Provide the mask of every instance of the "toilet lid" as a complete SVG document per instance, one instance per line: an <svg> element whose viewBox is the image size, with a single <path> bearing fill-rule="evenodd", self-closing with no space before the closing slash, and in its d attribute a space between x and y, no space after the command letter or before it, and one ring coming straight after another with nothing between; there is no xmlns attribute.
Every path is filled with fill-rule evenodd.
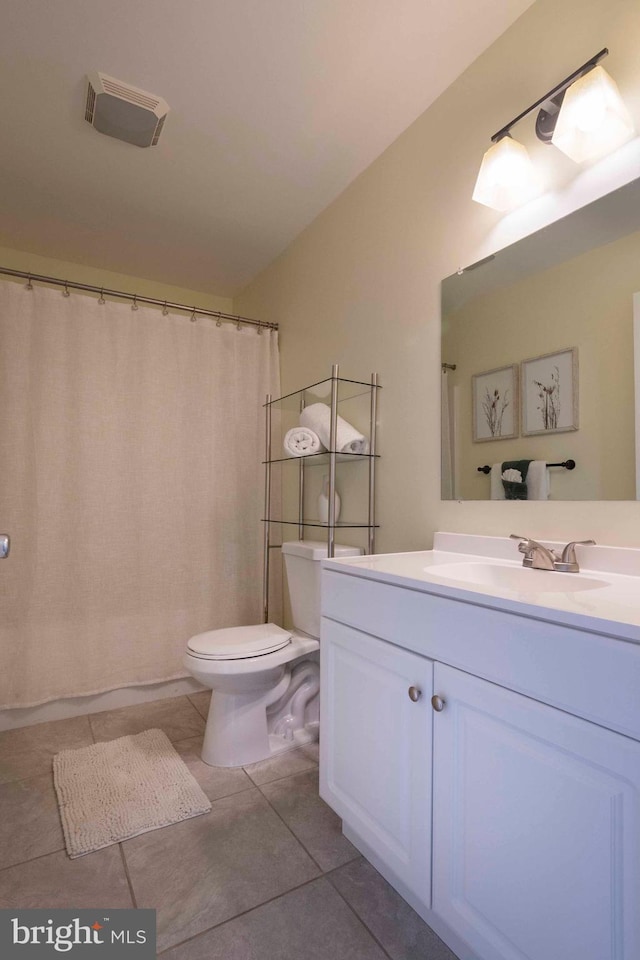
<svg viewBox="0 0 640 960"><path fill-rule="evenodd" d="M220 629L205 632L192 637L188 643L188 650L193 654L204 659L218 660L239 659L265 655L279 650L291 641L291 633L271 623Z"/></svg>

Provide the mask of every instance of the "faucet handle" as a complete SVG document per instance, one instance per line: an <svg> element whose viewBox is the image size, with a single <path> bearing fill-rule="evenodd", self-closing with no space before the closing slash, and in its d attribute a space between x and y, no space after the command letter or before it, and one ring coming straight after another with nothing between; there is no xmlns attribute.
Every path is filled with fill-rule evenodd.
<svg viewBox="0 0 640 960"><path fill-rule="evenodd" d="M595 541L591 539L580 541L573 541L568 543L563 549L561 557L561 563L577 564L575 552L575 547L578 545L595 545Z"/></svg>
<svg viewBox="0 0 640 960"><path fill-rule="evenodd" d="M511 539L519 540L518 551L524 555L526 560L530 560L532 555L533 546L534 542L529 537L525 537L515 534L510 534Z"/></svg>
<svg viewBox="0 0 640 960"><path fill-rule="evenodd" d="M518 551L525 555L525 559L530 559L537 548L544 550L546 549L536 541L529 537L525 537L511 533L510 538L515 539L520 541L518 545Z"/></svg>
<svg viewBox="0 0 640 960"><path fill-rule="evenodd" d="M518 547L519 551L524 553L527 548L527 546L531 541L529 537L519 535L515 534L509 534L510 539L514 539L520 541Z"/></svg>
<svg viewBox="0 0 640 960"><path fill-rule="evenodd" d="M560 559L554 550L545 546L534 539L511 534L510 538L521 540L518 546L518 551L524 555L523 566L531 567L550 570L556 569L556 564Z"/></svg>

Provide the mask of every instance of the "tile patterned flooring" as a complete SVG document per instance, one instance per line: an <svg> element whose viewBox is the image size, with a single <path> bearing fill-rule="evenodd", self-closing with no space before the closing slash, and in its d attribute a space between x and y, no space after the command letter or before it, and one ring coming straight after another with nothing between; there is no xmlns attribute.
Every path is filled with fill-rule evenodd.
<svg viewBox="0 0 640 960"><path fill-rule="evenodd" d="M149 907L157 909L159 953L169 960L345 960L454 960L455 956L342 835L340 821L317 794L317 746L301 747L281 756L242 768L213 768L200 761L200 750L210 694L203 692L0 733L0 907ZM212 802L211 813L142 835L73 861L66 856L52 780L51 761L55 752L142 731L153 726L164 730Z"/></svg>

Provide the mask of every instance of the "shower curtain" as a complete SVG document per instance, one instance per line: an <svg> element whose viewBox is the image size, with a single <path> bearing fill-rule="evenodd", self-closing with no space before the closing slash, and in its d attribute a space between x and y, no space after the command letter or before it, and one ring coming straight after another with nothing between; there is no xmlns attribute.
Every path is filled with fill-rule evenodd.
<svg viewBox="0 0 640 960"><path fill-rule="evenodd" d="M128 303L105 302L77 293L67 297L57 289L0 281L0 532L11 534L11 555L0 563L0 707L31 706L54 699L183 677L182 656L189 636L206 629L261 621L264 394L279 394L277 334L190 318Z"/></svg>

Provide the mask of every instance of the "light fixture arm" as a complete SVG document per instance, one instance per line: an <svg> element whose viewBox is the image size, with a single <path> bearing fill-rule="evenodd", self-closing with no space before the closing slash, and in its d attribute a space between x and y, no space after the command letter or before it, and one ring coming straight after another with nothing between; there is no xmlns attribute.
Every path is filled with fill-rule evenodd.
<svg viewBox="0 0 640 960"><path fill-rule="evenodd" d="M555 118L559 111L565 91L571 84L594 68L603 59L609 54L608 48L604 48L539 99L498 131L491 138L492 143L496 143L509 134L512 127L525 117L536 109L541 109L536 126L536 132L540 140L550 141L555 123Z"/></svg>

